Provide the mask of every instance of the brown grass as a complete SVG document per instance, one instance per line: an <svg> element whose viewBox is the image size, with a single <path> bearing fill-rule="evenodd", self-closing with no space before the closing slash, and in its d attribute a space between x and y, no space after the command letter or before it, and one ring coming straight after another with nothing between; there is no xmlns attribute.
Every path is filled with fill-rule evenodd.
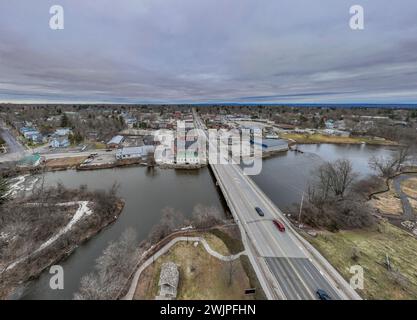
<svg viewBox="0 0 417 320"><path fill-rule="evenodd" d="M169 261L175 262L179 266L180 279L177 299L182 300L206 300L218 299L222 300L229 299L249 299L249 297L244 295L244 290L250 287L249 279L245 272L239 258L233 262L233 273L231 285L229 282L229 277L230 263L222 261L208 254L200 242L195 248L194 243L180 242L173 246L169 252L157 260L149 267L144 270L139 280L138 287L135 293L134 299L154 299L158 292L158 283L160 271L162 263ZM205 234L204 236L207 240L212 248L226 255L230 254L224 243L218 238L212 234Z"/></svg>
<svg viewBox="0 0 417 320"><path fill-rule="evenodd" d="M358 144L365 143L373 145L396 145L396 143L391 141L385 140L374 139L366 137L349 137L333 136L316 133L314 134L307 134L289 133L285 133L280 136L285 139L290 139L294 140L298 143L303 144L330 143L335 144Z"/></svg>
<svg viewBox="0 0 417 320"><path fill-rule="evenodd" d="M401 199L399 198L393 187L392 182L390 182L390 190L381 194L375 195L373 199L369 201L370 205L377 209L384 214L399 215L403 215L403 211Z"/></svg>
<svg viewBox="0 0 417 320"><path fill-rule="evenodd" d="M51 159L46 161L46 166L50 168L73 167L78 165L88 158L84 156L80 156L82 157L71 157L55 159Z"/></svg>
<svg viewBox="0 0 417 320"><path fill-rule="evenodd" d="M364 289L357 292L363 297L369 299L417 299L417 239L408 233L398 228L387 222L381 222L375 228L367 230L361 230L343 231L336 233L322 232L315 239L306 235L307 240L311 242L348 281L352 275L349 272L349 268L353 265L361 265L364 269ZM393 271L389 271L384 264L387 253L389 257ZM352 253L355 247L359 257L356 261L352 259ZM395 277L396 272L402 275L403 280L399 281Z"/></svg>
<svg viewBox="0 0 417 320"><path fill-rule="evenodd" d="M409 201L411 206L412 206L413 209L416 214L417 212L417 200L410 198L408 198Z"/></svg>

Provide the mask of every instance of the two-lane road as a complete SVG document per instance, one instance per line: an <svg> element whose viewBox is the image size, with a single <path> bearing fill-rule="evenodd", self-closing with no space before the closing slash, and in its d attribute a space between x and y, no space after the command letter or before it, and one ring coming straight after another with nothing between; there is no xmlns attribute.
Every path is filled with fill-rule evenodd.
<svg viewBox="0 0 417 320"><path fill-rule="evenodd" d="M316 289L323 289L334 299L342 299L346 296L326 278L323 271L316 266L303 245L292 233L285 218L277 215L274 208L270 207L247 180L239 166L235 165L215 165L231 199L236 199L235 203L240 221L248 237L254 246L259 258L265 261L276 282L275 286L279 287L283 299L317 299ZM273 223L274 218L286 223L288 229L284 232L280 232ZM261 217L257 214L255 207L261 208L265 215Z"/></svg>
<svg viewBox="0 0 417 320"><path fill-rule="evenodd" d="M224 195L241 231L244 243L253 266L268 297L274 299L317 299L317 289L323 289L334 299L361 299L345 281L327 262L324 258L315 251L315 255L311 254L311 249L297 233L283 214L249 177L245 175L238 164L222 164L210 163ZM193 111L197 128L202 129L206 138L208 136L204 126L194 109ZM280 232L272 222L275 218L286 224L286 232ZM264 213L263 217L259 216L254 207L260 207ZM226 163L229 161L221 161L217 163Z"/></svg>
<svg viewBox="0 0 417 320"><path fill-rule="evenodd" d="M26 150L23 146L13 135L6 127L2 122L0 125L0 134L1 138L5 141L7 150L7 153L3 154L0 155L0 162L13 161L14 161L19 159L25 154Z"/></svg>

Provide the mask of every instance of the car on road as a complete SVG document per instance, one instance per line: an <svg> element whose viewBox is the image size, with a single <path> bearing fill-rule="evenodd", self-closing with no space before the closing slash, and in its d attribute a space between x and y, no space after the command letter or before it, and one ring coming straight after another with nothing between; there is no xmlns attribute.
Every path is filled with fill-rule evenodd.
<svg viewBox="0 0 417 320"><path fill-rule="evenodd" d="M316 292L317 295L320 300L332 300L330 296L328 295L326 291L322 289L318 289Z"/></svg>
<svg viewBox="0 0 417 320"><path fill-rule="evenodd" d="M259 207L255 207L255 209L259 216L263 217L264 216L264 212Z"/></svg>
<svg viewBox="0 0 417 320"><path fill-rule="evenodd" d="M285 232L285 226L281 221L277 220L273 220L274 225L278 228L279 231L284 232Z"/></svg>

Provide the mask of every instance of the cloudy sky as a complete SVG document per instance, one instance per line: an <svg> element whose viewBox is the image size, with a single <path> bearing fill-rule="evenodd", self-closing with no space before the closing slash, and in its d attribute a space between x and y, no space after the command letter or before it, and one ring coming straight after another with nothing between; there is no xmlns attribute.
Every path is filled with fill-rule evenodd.
<svg viewBox="0 0 417 320"><path fill-rule="evenodd" d="M176 103L211 102L264 103L270 102L295 103L349 103L358 102L417 103L417 0L258 0L42 0L2 0L0 4L0 101L67 102ZM349 26L349 7L355 4L363 5L365 12L365 31L352 31ZM56 3L64 8L65 30L49 29L50 7Z"/></svg>

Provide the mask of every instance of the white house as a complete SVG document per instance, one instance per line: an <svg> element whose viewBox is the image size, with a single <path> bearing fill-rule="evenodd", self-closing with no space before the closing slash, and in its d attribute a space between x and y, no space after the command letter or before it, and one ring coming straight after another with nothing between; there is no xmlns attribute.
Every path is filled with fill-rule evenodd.
<svg viewBox="0 0 417 320"><path fill-rule="evenodd" d="M50 142L49 146L52 148L62 148L69 147L70 145L69 139L66 137L54 137Z"/></svg>
<svg viewBox="0 0 417 320"><path fill-rule="evenodd" d="M71 132L71 129L69 128L59 128L55 131L54 135L62 137L64 136L68 136Z"/></svg>
<svg viewBox="0 0 417 320"><path fill-rule="evenodd" d="M172 262L168 262L161 265L160 279L158 285L160 288L159 294L155 299L162 300L166 300L175 299L177 295L177 289L179 281L179 272L176 264Z"/></svg>
<svg viewBox="0 0 417 320"><path fill-rule="evenodd" d="M125 159L146 158L148 154L154 152L155 148L154 146L150 146L144 145L146 146L136 147L127 147L117 150L116 155L116 159L120 160Z"/></svg>

